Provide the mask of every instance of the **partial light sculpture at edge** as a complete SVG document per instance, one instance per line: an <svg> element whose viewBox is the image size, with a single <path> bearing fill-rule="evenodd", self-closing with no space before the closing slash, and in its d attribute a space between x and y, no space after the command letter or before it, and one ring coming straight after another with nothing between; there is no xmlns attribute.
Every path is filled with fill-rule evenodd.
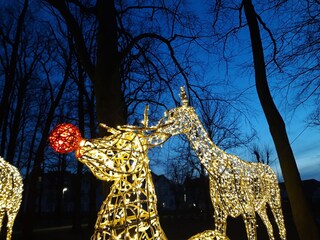
<svg viewBox="0 0 320 240"><path fill-rule="evenodd" d="M108 131L110 135L106 137L88 140L82 138L76 150L76 155L79 161L87 165L94 175L99 179L107 181L114 181L110 189L110 193L104 201L98 213L94 234L90 240L124 239L151 240L163 240L167 239L165 234L160 225L157 209L157 199L149 165L149 160L147 155L149 147L157 146L169 138L169 134L157 133L153 133L156 127L148 127L147 109L146 107L144 123L144 127L140 127L128 125L118 127L118 129L113 128L103 125Z"/></svg>
<svg viewBox="0 0 320 240"><path fill-rule="evenodd" d="M174 135L179 134L185 134L193 149L202 164L208 172L210 181L210 194L214 209L215 231L207 231L196 235L193 239L210 239L209 235L215 235L216 239L227 239L226 235L227 221L228 216L235 217L242 215L244 220L248 239L253 240L257 239L256 228L256 218L255 214L258 213L266 227L270 239L274 239L273 228L268 218L266 208L269 205L274 216L282 240L286 239L286 231L281 206L281 200L280 191L276 175L272 169L267 165L259 163L247 162L234 155L228 154L215 145L209 137L193 107L188 106L188 100L183 87L180 94L182 106L173 109L166 112L165 117L159 121L159 127L157 131Z"/></svg>
<svg viewBox="0 0 320 240"><path fill-rule="evenodd" d="M0 229L1 229L3 221L5 215L7 215L7 225L6 240L10 240L12 235L12 230L16 216L17 216L21 203L22 199L23 187L23 180L21 175L17 168L13 166L0 157L0 216Z"/></svg>

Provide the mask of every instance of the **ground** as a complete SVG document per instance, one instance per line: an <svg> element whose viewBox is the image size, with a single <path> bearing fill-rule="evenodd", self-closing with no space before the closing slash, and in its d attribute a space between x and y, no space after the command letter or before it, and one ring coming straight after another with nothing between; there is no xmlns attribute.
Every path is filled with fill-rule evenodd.
<svg viewBox="0 0 320 240"><path fill-rule="evenodd" d="M208 214L189 214L184 212L177 214L162 214L160 218L161 224L169 240L185 240L198 233L208 229L213 229L213 222L212 217ZM93 229L88 229L87 224L83 224L82 230L76 232L72 230L71 226L63 224L55 227L53 226L46 228L45 227L37 228L34 232L34 240L85 240L89 240ZM242 218L240 217L235 219L229 218L228 221L228 236L231 240L246 239L245 227ZM294 240L298 240L294 227L293 221L289 211L284 212L287 231L287 239ZM265 227L258 217L258 239L260 240L269 239ZM12 240L25 240L19 230L13 232L14 234ZM276 240L280 237L276 235ZM277 234L277 229L274 230Z"/></svg>

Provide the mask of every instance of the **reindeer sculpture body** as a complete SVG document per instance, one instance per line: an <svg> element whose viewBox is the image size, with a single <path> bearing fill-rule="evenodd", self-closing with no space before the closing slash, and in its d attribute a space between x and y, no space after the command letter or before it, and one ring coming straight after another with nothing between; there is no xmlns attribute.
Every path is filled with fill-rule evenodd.
<svg viewBox="0 0 320 240"><path fill-rule="evenodd" d="M165 121L164 125L157 130L163 133L169 133L173 135L182 133L186 135L194 151L198 157L201 163L206 169L209 174L210 184L210 192L211 198L214 208L215 231L219 232L226 237L227 216L235 217L242 215L244 219L248 239L252 240L256 239L256 220L255 213L258 213L265 225L270 239L274 239L273 229L266 212L266 205L269 204L279 229L280 236L282 240L286 239L286 232L281 207L280 191L277 178L274 172L268 165L243 161L236 156L228 154L215 145L209 137L198 117L194 109L188 105L188 100L183 88L181 90L182 106L173 109L167 112L165 118L160 121Z"/></svg>
<svg viewBox="0 0 320 240"><path fill-rule="evenodd" d="M17 168L11 165L2 158L0 156L0 229L1 229L4 216L7 215L7 226L6 239L9 240L11 239L12 233L13 224L19 210L22 199L23 185L23 181L19 171L18 172Z"/></svg>
<svg viewBox="0 0 320 240"><path fill-rule="evenodd" d="M152 180L151 172L149 168L149 160L147 155L149 146L155 146L165 141L170 136L160 133L147 135L147 127L123 126L116 129L105 126L111 135L107 137L89 140L82 140L77 151L78 160L88 166L94 175L101 180L114 181L109 194L103 203L99 212L95 227L95 232L91 239L95 240L118 239L129 239L146 240L157 239L162 240L167 238L160 225L157 209L157 200L154 186Z"/></svg>

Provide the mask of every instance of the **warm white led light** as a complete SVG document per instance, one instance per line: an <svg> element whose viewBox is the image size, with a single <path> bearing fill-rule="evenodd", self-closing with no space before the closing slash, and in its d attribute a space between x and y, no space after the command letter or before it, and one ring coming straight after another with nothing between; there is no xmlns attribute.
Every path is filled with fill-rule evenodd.
<svg viewBox="0 0 320 240"><path fill-rule="evenodd" d="M7 215L7 227L6 240L10 240L12 235L12 230L15 219L20 207L22 199L23 185L23 181L20 173L17 168L11 165L2 158L0 156L0 229L1 229L4 216Z"/></svg>
<svg viewBox="0 0 320 240"><path fill-rule="evenodd" d="M180 94L182 105L167 112L164 118L160 120L159 125L158 132L167 133L174 135L182 133L186 135L194 151L198 157L201 163L206 169L209 175L210 183L210 192L211 198L214 208L215 233L226 237L227 216L235 217L242 215L244 219L248 239L252 240L257 238L256 233L256 218L255 214L258 213L265 225L270 239L274 239L272 226L268 218L266 208L267 204L269 205L273 214L279 230L280 236L282 240L286 239L286 231L281 206L281 200L280 191L276 175L272 169L268 165L243 161L238 157L225 152L215 145L209 137L193 107L188 106L188 100L185 92L182 87ZM204 236L202 239L211 239ZM204 235L208 233L199 233Z"/></svg>
<svg viewBox="0 0 320 240"><path fill-rule="evenodd" d="M62 191L63 195L64 195L67 190L68 192L68 188L66 187L64 187Z"/></svg>

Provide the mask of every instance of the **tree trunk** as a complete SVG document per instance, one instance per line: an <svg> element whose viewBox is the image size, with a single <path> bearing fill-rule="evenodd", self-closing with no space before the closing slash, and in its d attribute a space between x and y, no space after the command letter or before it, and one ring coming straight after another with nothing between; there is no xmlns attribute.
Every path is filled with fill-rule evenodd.
<svg viewBox="0 0 320 240"><path fill-rule="evenodd" d="M57 9L65 20L67 26L73 37L77 51L77 56L83 67L91 80L92 80L95 94L97 119L98 123L104 123L114 128L127 122L127 111L122 91L122 87L120 69L120 58L118 50L118 37L116 11L114 0L96 0L95 16L97 20L98 26L96 37L97 48L96 51L96 64L94 66L90 58L90 54L85 44L85 40L83 36L82 30L76 20L71 13L64 1L60 0L45 0L50 4ZM109 193L109 187L106 182L103 182L103 194L106 195ZM108 134L104 128L100 128L99 133L100 137L104 136Z"/></svg>
<svg viewBox="0 0 320 240"><path fill-rule="evenodd" d="M29 178L29 188L26 201L27 201L26 208L26 212L24 217L23 232L25 239L32 239L33 224L36 219L36 203L38 195L39 179L41 175L41 165L44 160L44 151L47 145L48 137L49 137L50 129L51 124L54 117L55 110L59 103L68 80L69 80L69 73L71 65L71 56L68 61L66 70L65 71L65 75L62 83L56 97L52 103L48 112L41 138L37 149L35 154L33 167Z"/></svg>
<svg viewBox="0 0 320 240"><path fill-rule="evenodd" d="M127 118L126 114L127 112L121 87L120 62L118 47L118 38L117 29L116 12L114 4L114 1L97 0L97 17L99 24L97 32L97 59L94 77L93 81L96 104L97 121L100 123L104 123L112 127L116 127L124 124L127 122ZM111 184L110 182L102 182L103 195L107 196L109 192ZM100 128L99 133L101 137L108 134L104 128Z"/></svg>
<svg viewBox="0 0 320 240"><path fill-rule="evenodd" d="M252 4L251 0L244 0L243 3L244 9L250 32L251 41L255 72L256 87L261 104L268 123L271 134L274 142L281 167L294 219L298 234L301 240L316 240L320 239L316 224L306 200L302 187L300 175L295 160L286 131L285 124L273 101L267 81L263 50L259 27L254 8Z"/></svg>
<svg viewBox="0 0 320 240"><path fill-rule="evenodd" d="M81 228L81 199L82 177L83 165L82 163L78 161L77 164L77 171L75 181L75 189L74 204L73 225L72 227L74 231L78 232ZM84 135L84 126L85 122L84 105L84 94L85 88L84 83L85 79L84 79L82 71L81 66L78 66L79 85L78 86L78 109L79 129L83 137Z"/></svg>
<svg viewBox="0 0 320 240"><path fill-rule="evenodd" d="M121 85L120 62L120 58L118 50L118 34L116 12L114 0L104 1L106 0L97 0L94 14L97 20L98 30L97 28L96 39L97 46L96 53L96 62L95 66L92 62L90 54L86 46L86 40L81 28L76 19L72 14L65 1L61 0L45 0L51 5L59 11L72 35L74 40L78 58L84 69L93 83L96 102L97 121L113 127L126 123L127 119L127 111L123 96ZM107 134L105 129L101 128L99 130L100 136Z"/></svg>
<svg viewBox="0 0 320 240"><path fill-rule="evenodd" d="M95 224L97 216L96 203L96 192L98 180L96 179L94 175L90 174L89 178L90 183L89 194L89 207L88 205L89 212L88 229L90 229L90 231L93 231ZM92 100L90 103L91 109L90 107L89 113L90 119L89 123L90 129L90 134L91 138L96 138L95 123L96 122L95 115L95 111L93 110L94 104L94 99L92 96Z"/></svg>
<svg viewBox="0 0 320 240"><path fill-rule="evenodd" d="M126 123L126 108L122 92L121 86L120 65L120 61L118 49L118 40L116 16L116 12L114 4L114 1L97 0L97 17L99 24L97 35L97 59L95 72L93 81L96 100L97 119L99 123L104 123L111 127L115 127ZM101 129L99 130L101 137L106 134L105 129Z"/></svg>
<svg viewBox="0 0 320 240"><path fill-rule="evenodd" d="M12 93L14 84L16 69L18 59L18 55L19 47L21 40L21 35L23 30L23 26L28 7L28 0L24 0L23 8L20 15L19 15L14 41L12 46L12 50L8 67L8 69L6 72L6 76L4 88L1 98L0 105L0 129L4 130L2 134L4 137L6 134L6 127L7 129L6 123L9 113L9 107L10 97ZM5 147L5 139L3 136L1 143L0 150L0 154L4 157Z"/></svg>
<svg viewBox="0 0 320 240"><path fill-rule="evenodd" d="M18 91L17 98L17 102L14 114L13 121L12 125L10 129L10 134L9 143L7 147L7 155L6 159L9 163L13 163L14 157L16 152L17 140L19 132L20 124L22 120L21 115L22 110L23 106L23 103L25 96L28 80L28 76L22 76L20 81L20 85Z"/></svg>

